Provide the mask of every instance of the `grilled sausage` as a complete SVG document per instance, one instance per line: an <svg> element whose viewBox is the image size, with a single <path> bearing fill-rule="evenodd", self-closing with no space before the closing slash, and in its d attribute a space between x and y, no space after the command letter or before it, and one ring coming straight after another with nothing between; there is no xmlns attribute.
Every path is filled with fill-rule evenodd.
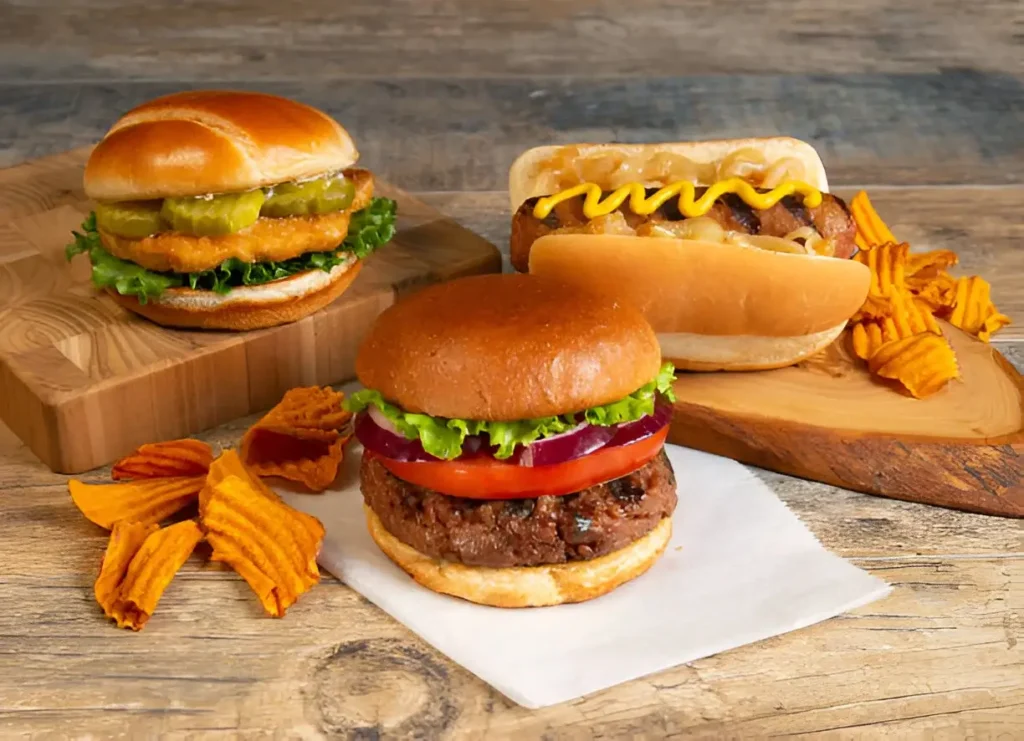
<svg viewBox="0 0 1024 741"><path fill-rule="evenodd" d="M856 251L854 239L856 228L849 211L843 200L831 194L822 193L822 203L813 209L804 205L802 198L789 195L767 210L758 210L751 207L735 194L727 194L718 199L707 215L727 230L767 236L781 237L801 227L812 226L825 238L834 238L835 258L850 258ZM532 198L524 202L513 217L510 247L512 265L520 272L528 272L530 247L537 239L557 229L571 227L584 231L590 220L582 213L583 196L558 203L546 219L537 219L532 212L538 198ZM629 210L628 201L619 209L629 226L634 228L648 221L678 221L687 218L678 211L676 199L672 198L649 216L638 215ZM707 188L698 188L696 198L700 197ZM646 195L650 197L657 189L649 188ZM594 233L601 233L601 229L595 228Z"/></svg>

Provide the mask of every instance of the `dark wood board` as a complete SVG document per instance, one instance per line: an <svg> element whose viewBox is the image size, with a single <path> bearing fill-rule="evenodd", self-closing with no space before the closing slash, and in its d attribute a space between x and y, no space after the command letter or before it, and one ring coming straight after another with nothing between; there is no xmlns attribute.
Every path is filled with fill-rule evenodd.
<svg viewBox="0 0 1024 741"><path fill-rule="evenodd" d="M771 470L871 494L994 515L1024 517L1024 379L997 350L946 324L942 329L956 351L962 378L927 399L913 399L892 382L876 379L844 349L847 339L845 335L823 353L795 367L752 373L683 373L674 385L677 396L669 441L720 455Z"/></svg>
<svg viewBox="0 0 1024 741"><path fill-rule="evenodd" d="M284 5L276 0L156 0L142 4L128 0L3 0L0 4L0 79L39 81L50 79L317 79L385 78L399 75L440 77L521 76L661 77L679 74L840 73L866 71L932 72L942 68L972 67L1002 71L1022 71L1019 41L1020 4L1008 0L976 2L963 14L955 3L894 3L874 0L827 7L812 0L741 0L727 4L698 0L683 4L669 0L518 0L399 0L382 4L312 0Z"/></svg>
<svg viewBox="0 0 1024 741"><path fill-rule="evenodd" d="M104 465L144 443L186 436L273 405L291 387L337 383L352 377L357 346L374 317L400 295L421 285L468 274L501 270L498 248L402 191L378 182L377 192L397 199L400 217L396 237L367 260L351 287L324 310L292 324L254 332L188 332L162 328L120 308L110 297L92 288L86 259L67 264L62 255L71 233L91 207L79 188L86 151L77 151L22 165L0 173L0 416L52 470L72 474Z"/></svg>
<svg viewBox="0 0 1024 741"><path fill-rule="evenodd" d="M271 79L184 82L52 83L44 85L0 84L0 164L9 164L97 141L122 112L150 98L181 89L217 85L261 90L293 97L329 111L351 131L359 147L362 163L405 190L505 190L509 165L523 150L536 145L562 142L683 140L784 134L808 140L818 148L827 168L831 186L873 184L1021 184L1024 180L1024 129L1012 112L1024 109L1024 79L1000 72L945 70L918 74L893 73L700 75L687 72L679 76L644 79L551 77L440 80L405 77L371 80L278 81Z"/></svg>

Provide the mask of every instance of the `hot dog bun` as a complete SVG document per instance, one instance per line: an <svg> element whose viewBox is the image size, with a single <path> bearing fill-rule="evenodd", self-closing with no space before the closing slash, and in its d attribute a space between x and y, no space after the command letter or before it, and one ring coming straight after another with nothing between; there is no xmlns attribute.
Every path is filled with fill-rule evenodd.
<svg viewBox="0 0 1024 741"><path fill-rule="evenodd" d="M639 307L659 337L663 356L684 370L750 370L781 367L792 364L828 345L862 304L869 288L870 270L858 261L783 253L730 244L635 236L565 234L543 236L534 243L529 260L529 272L594 289Z"/></svg>
<svg viewBox="0 0 1024 741"><path fill-rule="evenodd" d="M632 181L659 188L679 179L689 179L697 186L710 186L738 161L758 161L765 168L786 159L789 175L827 194L828 184L823 163L811 144L787 137L648 144L585 144L539 147L524 152L511 167L509 179L510 198L514 214L510 247L516 268L596 289L640 308L658 335L663 355L684 370L752 370L781 367L793 364L830 344L865 300L871 276L866 266L848 259L779 252L731 243L620 234L556 233L540 219L524 212L528 200L557 193L592 178L606 192ZM588 158L606 153L613 157L595 166ZM671 162L669 167L650 165L659 159ZM845 205L832 208L843 220Z"/></svg>

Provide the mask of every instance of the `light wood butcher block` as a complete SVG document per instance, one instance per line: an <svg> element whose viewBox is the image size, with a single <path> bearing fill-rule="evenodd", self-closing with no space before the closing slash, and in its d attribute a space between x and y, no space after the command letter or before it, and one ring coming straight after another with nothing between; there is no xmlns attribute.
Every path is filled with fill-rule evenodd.
<svg viewBox="0 0 1024 741"><path fill-rule="evenodd" d="M767 469L877 495L987 514L1024 518L1024 379L996 349L943 322L942 328L955 350L963 377L931 397L915 400L893 383L874 377L849 353L845 335L824 353L796 367L752 373L683 374L674 385L677 398L669 440Z"/></svg>
<svg viewBox="0 0 1024 741"><path fill-rule="evenodd" d="M289 325L247 333L177 331L162 328L124 310L91 285L88 259L65 260L63 249L91 207L80 187L87 148L0 170L0 417L53 471L73 474L109 463L143 443L185 436L272 406L289 387L334 383L352 377L356 347L372 320L398 296L423 285L464 275L502 270L500 253L492 244L400 190L378 182L378 193L398 200L398 230L395 239L372 255L351 287L336 302L315 315Z"/></svg>

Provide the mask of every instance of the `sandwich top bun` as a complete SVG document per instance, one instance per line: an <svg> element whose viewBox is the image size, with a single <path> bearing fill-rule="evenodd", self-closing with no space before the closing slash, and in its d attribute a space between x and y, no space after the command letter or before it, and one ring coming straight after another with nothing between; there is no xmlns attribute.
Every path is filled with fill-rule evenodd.
<svg viewBox="0 0 1024 741"><path fill-rule="evenodd" d="M361 383L407 411L445 417L499 421L544 417L572 412L622 399L656 377L662 360L656 335L638 310L613 298L562 281L522 274L496 274L463 278L428 287L395 304L380 315L361 346L356 362L356 373Z"/></svg>
<svg viewBox="0 0 1024 741"><path fill-rule="evenodd" d="M146 102L122 116L93 150L85 169L84 186L87 197L104 201L139 200L240 191L313 176L350 167L359 155L348 132L324 112L292 100L263 93L209 90L176 93Z"/></svg>
<svg viewBox="0 0 1024 741"><path fill-rule="evenodd" d="M663 355L680 369L705 370L723 369L746 370L788 366L829 344L863 303L870 284L870 270L859 261L777 252L733 244L632 236L563 234L543 236L534 243L529 258L530 273L600 292L640 309L659 337Z"/></svg>
<svg viewBox="0 0 1024 741"><path fill-rule="evenodd" d="M803 165L805 182L823 192L828 192L828 182L824 166L816 150L806 142L790 137L754 138L684 142L637 144L603 143L599 144L586 143L569 145L582 157L605 152L618 153L627 158L645 158L654 152L680 155L698 164L718 163L734 151L753 149L759 151L769 163L791 157ZM511 208L514 213L523 202L533 197L551 195L562 189L557 185L559 174L546 163L566 145L551 145L533 148L521 154L511 166L509 176L509 192ZM711 185L707 182L696 182L697 187ZM667 185L667 182L657 182L650 185Z"/></svg>

